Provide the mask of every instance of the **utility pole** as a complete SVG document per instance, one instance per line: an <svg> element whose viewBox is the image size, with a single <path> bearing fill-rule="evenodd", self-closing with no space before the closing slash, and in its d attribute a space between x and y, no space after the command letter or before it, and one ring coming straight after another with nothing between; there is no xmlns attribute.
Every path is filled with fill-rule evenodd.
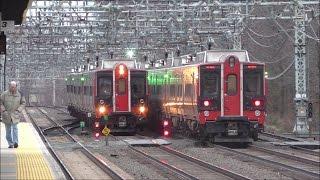
<svg viewBox="0 0 320 180"><path fill-rule="evenodd" d="M294 0L295 20L295 58L295 90L296 92L294 100L295 101L296 117L296 123L293 132L295 134L298 136L305 136L309 135L309 129L307 113L308 99L306 88L306 43L305 38L306 40L305 31L305 14L303 5L301 4L299 0Z"/></svg>

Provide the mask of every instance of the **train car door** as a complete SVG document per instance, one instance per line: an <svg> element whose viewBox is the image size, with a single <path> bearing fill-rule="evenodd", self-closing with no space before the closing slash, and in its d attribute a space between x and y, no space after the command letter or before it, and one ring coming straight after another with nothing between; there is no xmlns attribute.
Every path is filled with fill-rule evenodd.
<svg viewBox="0 0 320 180"><path fill-rule="evenodd" d="M241 114L240 107L240 64L238 59L234 56L229 56L225 61L224 63L223 80L224 78L223 107L224 116L236 116Z"/></svg>
<svg viewBox="0 0 320 180"><path fill-rule="evenodd" d="M114 88L114 101L115 105L114 108L114 112L126 112L130 111L130 98L129 100L130 94L130 90L128 85L130 80L129 78L130 76L128 68L123 64L117 64L114 69Z"/></svg>

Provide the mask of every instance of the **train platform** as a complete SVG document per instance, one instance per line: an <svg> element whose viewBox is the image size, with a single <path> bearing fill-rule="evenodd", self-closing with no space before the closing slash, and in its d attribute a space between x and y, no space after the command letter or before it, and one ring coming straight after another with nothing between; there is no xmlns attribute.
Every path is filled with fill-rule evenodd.
<svg viewBox="0 0 320 180"><path fill-rule="evenodd" d="M19 144L18 148L8 148L8 144L5 138L5 126L1 121L0 126L1 130L0 145L1 149L0 150L1 165L0 170L0 179L44 179L48 180L53 179L66 179L62 171L59 166L49 152L35 129L26 117L26 122L21 122L18 124L18 128Z"/></svg>

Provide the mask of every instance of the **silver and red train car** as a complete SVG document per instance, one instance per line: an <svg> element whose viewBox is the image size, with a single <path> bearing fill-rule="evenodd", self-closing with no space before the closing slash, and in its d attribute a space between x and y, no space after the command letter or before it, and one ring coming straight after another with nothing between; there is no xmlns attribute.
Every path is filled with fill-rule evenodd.
<svg viewBox="0 0 320 180"><path fill-rule="evenodd" d="M111 130L111 133L123 132L128 133L135 133L137 129L146 122L147 107L145 102L147 101L147 81L146 83L147 71L135 68L135 64L132 60L121 60L109 60L103 61L101 67L94 70L72 73L67 76L66 80L67 86L68 108L71 115L86 121L89 126L93 127L95 136L99 136L102 129L106 126Z"/></svg>
<svg viewBox="0 0 320 180"><path fill-rule="evenodd" d="M150 119L155 119L163 124L161 125L164 135L170 135L171 130L178 130L187 132L215 142L233 142L248 143L258 139L258 132L264 128L264 124L266 117L266 101L265 66L263 63L255 62L250 62L246 51L216 51L210 50L191 55L181 56L180 58L170 59L161 61L164 66L153 68L148 70L148 82L150 94L149 107L155 111L150 112Z"/></svg>

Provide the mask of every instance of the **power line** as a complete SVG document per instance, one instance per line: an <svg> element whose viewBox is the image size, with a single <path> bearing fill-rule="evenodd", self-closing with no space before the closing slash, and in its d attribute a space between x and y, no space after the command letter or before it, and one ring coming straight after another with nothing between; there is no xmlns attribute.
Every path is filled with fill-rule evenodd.
<svg viewBox="0 0 320 180"><path fill-rule="evenodd" d="M265 79L271 80L274 80L279 78L285 74L292 66L295 62L294 58L293 61L291 63L284 71L277 75L273 77L269 77Z"/></svg>
<svg viewBox="0 0 320 180"><path fill-rule="evenodd" d="M253 38L250 34L250 33L247 32L248 35L253 42L260 46L264 47L269 48L274 46L274 44L270 45L267 45L260 43Z"/></svg>
<svg viewBox="0 0 320 180"><path fill-rule="evenodd" d="M281 35L281 30L279 33L271 35L263 35L258 33L254 31L250 28L248 27L247 29L251 32L257 36L265 38L272 38L279 35L280 33Z"/></svg>

